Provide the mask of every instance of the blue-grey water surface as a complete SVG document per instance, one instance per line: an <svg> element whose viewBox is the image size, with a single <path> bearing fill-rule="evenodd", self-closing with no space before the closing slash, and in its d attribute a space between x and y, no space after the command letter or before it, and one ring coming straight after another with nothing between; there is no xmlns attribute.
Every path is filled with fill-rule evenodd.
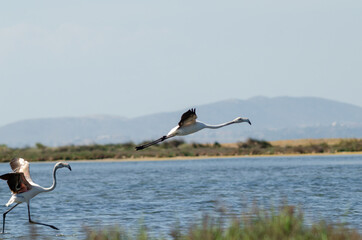
<svg viewBox="0 0 362 240"><path fill-rule="evenodd" d="M30 234L39 234L39 239L84 239L85 235L84 227L98 228L104 226L119 225L131 231L139 227L141 220L155 236L166 236L176 224L184 227L189 226L206 213L214 214L220 205L235 213L241 213L250 209L253 202L257 202L262 207L277 206L285 199L290 204L300 206L305 214L307 224L323 219L335 222L345 222L362 232L362 155L344 155L340 156L267 157L247 158L229 158L194 160L135 162L71 162L72 172L65 168L57 171L58 184L53 192L40 194L30 201L33 220L58 226L59 231L43 226L33 226L28 223L26 204L21 204L8 214L6 220L6 234L0 235L0 239L29 239ZM51 175L54 163L31 163L30 171L33 181L45 187L52 185ZM11 196L6 181L0 181L0 212L6 211L5 204ZM0 165L0 174L10 172L10 165L6 163Z"/></svg>

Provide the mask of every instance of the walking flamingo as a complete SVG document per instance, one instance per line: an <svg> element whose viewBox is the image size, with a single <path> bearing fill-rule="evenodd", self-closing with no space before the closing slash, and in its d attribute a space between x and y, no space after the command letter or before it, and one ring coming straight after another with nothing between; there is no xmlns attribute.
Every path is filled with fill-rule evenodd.
<svg viewBox="0 0 362 240"><path fill-rule="evenodd" d="M28 211L29 222L33 224L37 224L47 226L57 230L60 230L52 225L36 222L31 219L30 212L30 200L38 194L44 192L48 192L53 190L56 186L56 173L57 169L61 168L66 167L71 170L70 164L63 162L59 162L55 164L53 171L53 183L51 187L47 188L42 187L32 181L30 177L29 170L29 162L21 158L15 158L9 163L13 171L12 173L8 173L0 176L1 179L6 180L12 193L12 195L6 206L9 206L14 203L17 203L3 214L3 227L2 234L5 230L5 218L7 213L8 213L21 203L25 202L27 203Z"/></svg>

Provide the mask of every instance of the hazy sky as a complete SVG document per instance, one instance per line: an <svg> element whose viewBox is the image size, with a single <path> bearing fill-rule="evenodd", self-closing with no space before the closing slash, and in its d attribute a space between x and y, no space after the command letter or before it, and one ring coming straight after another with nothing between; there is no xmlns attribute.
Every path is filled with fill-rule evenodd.
<svg viewBox="0 0 362 240"><path fill-rule="evenodd" d="M6 1L1 4L0 13L0 105L1 111L0 126L19 120L34 118L106 114L133 117L159 112L180 110L198 105L232 98L247 99L256 96L310 96L321 97L362 106L362 1L309 0L297 1L284 0L232 1L151 1L75 0L45 1Z"/></svg>

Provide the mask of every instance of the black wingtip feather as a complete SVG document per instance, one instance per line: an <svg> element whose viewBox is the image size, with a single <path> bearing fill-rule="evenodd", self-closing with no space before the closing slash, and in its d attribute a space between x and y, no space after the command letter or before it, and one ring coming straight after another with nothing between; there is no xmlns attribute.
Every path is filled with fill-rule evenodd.
<svg viewBox="0 0 362 240"><path fill-rule="evenodd" d="M136 149L134 150L138 151L144 149L144 147L142 146L138 146L134 148Z"/></svg>
<svg viewBox="0 0 362 240"><path fill-rule="evenodd" d="M9 178L9 174L3 174L5 175L1 175L0 178L0 179L4 180L8 180Z"/></svg>

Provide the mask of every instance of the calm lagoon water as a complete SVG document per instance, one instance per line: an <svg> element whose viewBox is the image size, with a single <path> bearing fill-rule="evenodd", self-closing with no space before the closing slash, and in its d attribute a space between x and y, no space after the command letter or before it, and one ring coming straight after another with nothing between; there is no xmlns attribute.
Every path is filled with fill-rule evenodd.
<svg viewBox="0 0 362 240"><path fill-rule="evenodd" d="M6 234L0 235L0 239L29 239L29 235L34 232L40 235L39 239L83 239L85 235L84 227L99 228L97 227L119 225L131 231L136 229L143 222L155 236L167 236L174 226L179 225L184 228L206 213L215 214L220 205L234 213L241 213L250 209L254 201L262 207L278 206L285 199L290 204L300 206L304 212L308 223L323 219L339 222L345 222L362 232L362 155L345 155L341 156L267 157L247 158L225 158L215 159L143 162L70 162L72 170L60 169L57 174L58 186L53 192L40 194L31 201L32 216L33 220L57 226L61 230L57 231L43 226L33 226L28 223L26 204L21 204L8 214L6 220ZM50 186L52 182L51 173L55 163L32 163L30 169L33 181L43 186ZM0 181L0 212L6 211L5 204L10 197L10 192L5 181ZM0 174L10 172L10 165L0 163Z"/></svg>

